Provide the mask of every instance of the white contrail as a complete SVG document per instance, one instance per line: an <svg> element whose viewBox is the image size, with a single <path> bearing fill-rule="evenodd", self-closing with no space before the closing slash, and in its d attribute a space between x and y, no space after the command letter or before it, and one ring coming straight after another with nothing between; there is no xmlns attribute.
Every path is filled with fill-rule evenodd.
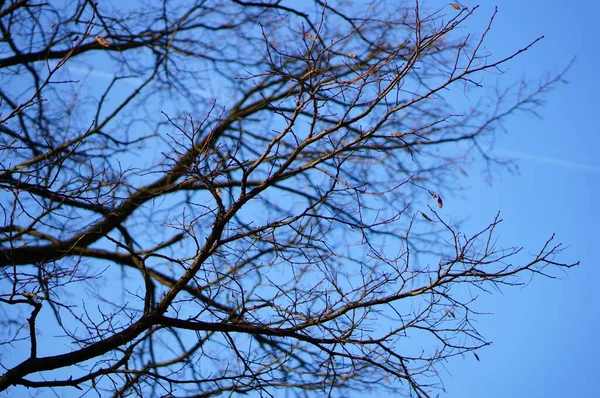
<svg viewBox="0 0 600 398"><path fill-rule="evenodd" d="M561 167L565 167L593 173L600 173L600 166L595 166L571 162L543 156L533 154L501 149L497 149L492 152L505 156L509 156L513 158L530 160L535 162L548 164ZM69 72L81 75L94 77L106 80L111 80L115 75L112 73L92 68L88 68L77 66L69 66ZM125 83L132 85L140 84L144 80L136 77L130 77L124 80ZM193 90L194 93L201 93L201 90Z"/></svg>
<svg viewBox="0 0 600 398"><path fill-rule="evenodd" d="M116 75L111 72L105 71L95 68L70 65L67 65L66 72L85 77L90 77L97 78L103 80L109 81L113 79ZM122 80L123 82L130 85L134 85L142 83L143 79L132 76Z"/></svg>
<svg viewBox="0 0 600 398"><path fill-rule="evenodd" d="M74 75L85 77L90 77L95 78L106 81L110 81L117 76L116 74L111 72L101 70L96 68L91 68L79 66L69 65L66 69L66 73L70 73ZM129 76L121 80L121 84L126 84L130 86L136 87L145 82L144 78L137 77L133 76ZM190 92L195 94L202 95L206 95L206 91L199 89L191 89Z"/></svg>
<svg viewBox="0 0 600 398"><path fill-rule="evenodd" d="M600 173L600 166L595 166L589 165L566 161L548 157L541 156L533 154L519 152L499 149L494 151L495 152L501 155L513 157L519 159L525 159L541 163L551 164L552 165L571 168L594 173Z"/></svg>

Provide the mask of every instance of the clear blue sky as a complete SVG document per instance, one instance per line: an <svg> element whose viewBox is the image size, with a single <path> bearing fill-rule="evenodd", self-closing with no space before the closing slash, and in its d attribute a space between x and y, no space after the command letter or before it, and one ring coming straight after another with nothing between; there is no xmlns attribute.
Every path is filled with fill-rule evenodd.
<svg viewBox="0 0 600 398"><path fill-rule="evenodd" d="M600 344L596 333L600 325L600 311L597 307L596 291L600 273L596 248L599 233L592 228L600 224L600 213L594 205L600 196L600 129L596 120L599 109L600 78L597 72L600 30L597 18L600 13L600 0L587 0L576 2L529 0L484 0L477 18L483 25L498 4L499 12L486 46L496 56L508 55L541 35L546 37L528 52L511 62L504 77L507 82L523 76L534 81L546 74L564 69L573 57L577 58L566 77L570 84L560 86L546 97L546 106L539 111L542 119L520 114L506 122L507 134L499 133L495 147L498 154L519 159L520 175L505 173L490 186L475 171L462 182L468 188L462 194L445 198L444 211L455 219L468 218L465 228L473 230L486 224L500 211L504 222L499 231L500 242L506 246L523 246L526 252L537 250L552 233L556 232L557 240L568 245L561 261L581 261L581 265L555 280L536 278L525 288L504 289L501 293L480 296L476 309L494 314L478 318L479 331L494 344L479 352L480 362L471 355L448 362L441 376L447 393L440 392L440 397L591 397L600 395L600 377L597 373ZM439 0L427 0L424 5L436 9L447 3ZM470 8L476 5L476 1L464 0L459 3Z"/></svg>
<svg viewBox="0 0 600 398"><path fill-rule="evenodd" d="M530 0L482 1L480 16L492 15L494 3L498 5L499 12L487 46L495 54L501 55L516 49L542 34L544 40L510 64L507 77L518 78L523 75L534 80L545 73L561 70L573 57L577 58L566 77L570 84L561 86L546 97L547 104L540 112L542 120L525 116L513 117L506 125L508 134L499 134L496 144L497 152L519 158L520 176L504 173L501 180L489 187L475 174L464 183L470 186L462 198L454 197L447 207L454 216L470 216L468 225L478 225L500 210L505 223L500 230L500 241L506 245L520 245L533 252L555 231L558 240L569 245L563 256L563 260L581 260L581 265L556 280L535 279L524 289L505 289L502 294L480 297L479 309L495 313L479 319L480 332L495 343L481 351L479 363L471 356L449 362L444 380L448 397L599 397L600 381L598 370L600 313L597 296L600 277L597 227L600 223L600 213L597 208L600 191L600 130L598 123L600 80L598 69L600 2L591 0L574 2ZM473 7L476 1L462 1L461 5Z"/></svg>

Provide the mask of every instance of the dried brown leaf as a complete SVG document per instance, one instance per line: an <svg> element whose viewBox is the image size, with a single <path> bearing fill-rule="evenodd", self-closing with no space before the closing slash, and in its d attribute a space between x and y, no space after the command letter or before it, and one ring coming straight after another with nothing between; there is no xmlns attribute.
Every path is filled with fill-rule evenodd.
<svg viewBox="0 0 600 398"><path fill-rule="evenodd" d="M452 7L457 10L461 10L461 8L458 4L454 3L450 3L451 7Z"/></svg>
<svg viewBox="0 0 600 398"><path fill-rule="evenodd" d="M99 44L107 48L110 46L110 42L104 38L98 35L95 35L94 37Z"/></svg>
<svg viewBox="0 0 600 398"><path fill-rule="evenodd" d="M421 210L421 213L424 219L425 219L430 222L434 221L427 215L423 212Z"/></svg>
<svg viewBox="0 0 600 398"><path fill-rule="evenodd" d="M440 209L443 208L443 202L441 197L439 195L437 199L437 204Z"/></svg>

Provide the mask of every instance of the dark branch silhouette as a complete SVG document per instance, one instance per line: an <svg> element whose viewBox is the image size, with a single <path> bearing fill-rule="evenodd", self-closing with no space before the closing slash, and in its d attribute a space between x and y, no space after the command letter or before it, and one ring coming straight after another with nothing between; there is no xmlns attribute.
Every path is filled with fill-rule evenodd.
<svg viewBox="0 0 600 398"><path fill-rule="evenodd" d="M535 113L545 93L563 80L561 73L532 88L525 83L490 93L505 65L540 39L504 56L491 56L484 43L494 18L481 34L464 34L476 10L450 4L438 10L422 9L418 1L372 2L368 5L317 1L296 6L261 1L203 2L40 2L15 0L0 3L0 215L0 244L2 348L0 391L19 388L96 390L101 396L205 396L256 391L270 397L284 388L300 396L340 395L350 391L386 390L424 398L441 385L439 364L490 344L474 326L476 293L527 283L532 275L554 277L558 270L576 265L557 260L562 247L551 238L533 256L500 244L494 235L500 216L473 234L465 234L443 207L460 188L457 179L481 162L491 175L507 164L489 155L489 143L505 119L519 112Z"/></svg>

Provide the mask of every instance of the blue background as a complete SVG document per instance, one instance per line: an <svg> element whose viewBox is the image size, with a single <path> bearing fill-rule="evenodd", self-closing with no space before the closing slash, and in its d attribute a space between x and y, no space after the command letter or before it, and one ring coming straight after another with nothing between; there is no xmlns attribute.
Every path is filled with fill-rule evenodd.
<svg viewBox="0 0 600 398"><path fill-rule="evenodd" d="M505 126L508 134L498 133L495 150L498 154L518 159L519 175L503 174L501 179L489 185L476 175L469 177L464 197L446 200L448 211L455 216L470 216L467 225L481 223L500 211L504 221L498 237L503 244L522 246L533 253L553 233L568 246L561 260L581 260L581 265L559 276L559 280L536 278L526 287L506 289L500 294L481 296L477 308L494 313L479 319L479 331L495 343L479 352L480 362L471 356L449 362L442 377L447 393L439 396L463 397L600 397L600 379L597 360L600 350L597 331L600 323L597 294L600 278L597 227L600 223L598 208L600 176L598 112L600 85L598 70L599 34L597 16L600 11L600 1L529 1L503 0L490 2L498 5L498 13L486 46L495 55L503 55L520 48L542 34L545 39L510 63L503 79L518 79L522 76L533 81L547 72L561 71L576 56L575 62L566 74L569 84L560 86L545 97L546 104L539 112L541 119L525 115L512 117ZM477 17L483 22L493 13L494 5L483 3ZM475 3L461 2L462 6L473 7Z"/></svg>
<svg viewBox="0 0 600 398"><path fill-rule="evenodd" d="M482 32L497 3L499 12L485 45L497 59L512 53L543 34L545 38L530 50L509 63L501 80L506 83L524 78L535 81L546 74L563 70L575 56L575 61L565 76L569 84L560 86L545 97L546 105L539 110L540 119L524 114L512 116L505 125L507 134L499 131L494 149L499 156L518 159L520 173L516 175L505 172L490 184L484 180L484 175L472 172L460 182L466 189L460 194L444 198L444 213L458 220L466 217L465 229L473 231L492 220L499 210L505 221L499 229L499 239L502 244L523 246L526 252L535 252L556 231L558 240L569 246L560 259L564 261L582 261L580 266L568 272L557 274L558 280L536 278L524 288L508 288L492 295L480 295L476 309L493 314L481 316L478 320L479 331L494 344L479 351L480 362L471 355L445 362L441 377L448 397L600 397L597 359L600 354L597 329L600 323L596 292L599 280L596 225L600 225L600 218L596 203L599 199L600 174L598 114L600 86L597 57L600 50L597 17L600 13L600 1L486 0L468 26L469 31ZM421 3L425 7L438 10L446 2L432 0ZM461 1L461 6L474 7L476 2ZM73 390L63 390L65 397Z"/></svg>

